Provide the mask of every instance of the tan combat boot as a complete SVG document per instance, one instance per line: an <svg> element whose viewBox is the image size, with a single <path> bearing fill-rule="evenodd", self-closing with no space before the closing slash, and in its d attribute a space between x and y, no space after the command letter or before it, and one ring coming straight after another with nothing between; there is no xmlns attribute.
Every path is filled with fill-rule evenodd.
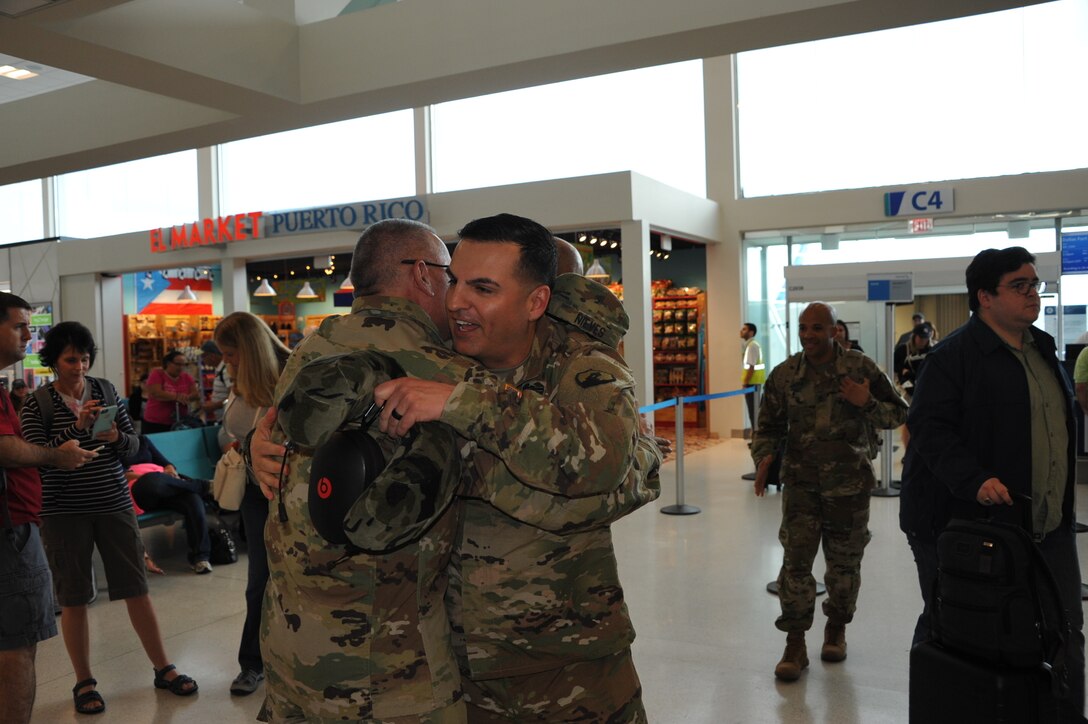
<svg viewBox="0 0 1088 724"><path fill-rule="evenodd" d="M800 678L802 670L809 666L805 638L805 632L801 631L788 632L787 639L787 644L782 658L775 668L774 675L779 679L785 681L795 681Z"/></svg>
<svg viewBox="0 0 1088 724"><path fill-rule="evenodd" d="M845 640L845 624L836 624L829 621L826 625L825 630L825 640L821 652L821 660L828 662L842 662L847 656L847 644Z"/></svg>

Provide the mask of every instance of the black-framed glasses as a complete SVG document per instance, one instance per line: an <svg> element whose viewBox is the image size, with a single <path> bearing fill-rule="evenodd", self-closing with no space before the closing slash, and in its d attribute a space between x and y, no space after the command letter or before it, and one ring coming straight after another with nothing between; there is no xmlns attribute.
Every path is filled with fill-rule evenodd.
<svg viewBox="0 0 1088 724"><path fill-rule="evenodd" d="M401 264L412 265L421 262L427 266L434 267L446 270L450 268L450 264L441 264L421 259L404 259L400 261Z"/></svg>
<svg viewBox="0 0 1088 724"><path fill-rule="evenodd" d="M1019 280L1006 284L998 284L999 287L1006 287L1023 296L1027 296L1032 291L1042 294L1046 288L1046 282L1042 280L1036 279L1034 280Z"/></svg>

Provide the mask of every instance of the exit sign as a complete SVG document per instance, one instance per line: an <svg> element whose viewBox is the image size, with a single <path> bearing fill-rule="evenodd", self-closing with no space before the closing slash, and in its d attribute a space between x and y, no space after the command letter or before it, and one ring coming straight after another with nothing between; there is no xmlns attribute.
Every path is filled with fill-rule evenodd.
<svg viewBox="0 0 1088 724"><path fill-rule="evenodd" d="M933 218L913 218L908 221L909 230L912 234L929 232L933 230Z"/></svg>

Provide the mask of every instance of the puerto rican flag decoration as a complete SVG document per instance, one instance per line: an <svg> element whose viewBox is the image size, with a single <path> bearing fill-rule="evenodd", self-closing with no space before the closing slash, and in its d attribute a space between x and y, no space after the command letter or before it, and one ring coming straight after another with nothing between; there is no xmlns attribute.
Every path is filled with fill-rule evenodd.
<svg viewBox="0 0 1088 724"><path fill-rule="evenodd" d="M212 281L210 277L190 278L165 277L161 272L147 272L136 275L136 306L138 314L192 314L209 315L213 313L212 294ZM194 301L179 300L178 296L183 292L188 285L198 299Z"/></svg>

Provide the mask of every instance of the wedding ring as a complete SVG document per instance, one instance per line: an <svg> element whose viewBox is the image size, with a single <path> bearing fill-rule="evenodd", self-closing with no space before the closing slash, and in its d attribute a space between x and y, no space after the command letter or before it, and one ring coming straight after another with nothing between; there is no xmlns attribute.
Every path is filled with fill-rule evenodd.
<svg viewBox="0 0 1088 724"><path fill-rule="evenodd" d="M394 409L391 413L391 417L396 420L401 420L403 416L396 410Z"/></svg>

